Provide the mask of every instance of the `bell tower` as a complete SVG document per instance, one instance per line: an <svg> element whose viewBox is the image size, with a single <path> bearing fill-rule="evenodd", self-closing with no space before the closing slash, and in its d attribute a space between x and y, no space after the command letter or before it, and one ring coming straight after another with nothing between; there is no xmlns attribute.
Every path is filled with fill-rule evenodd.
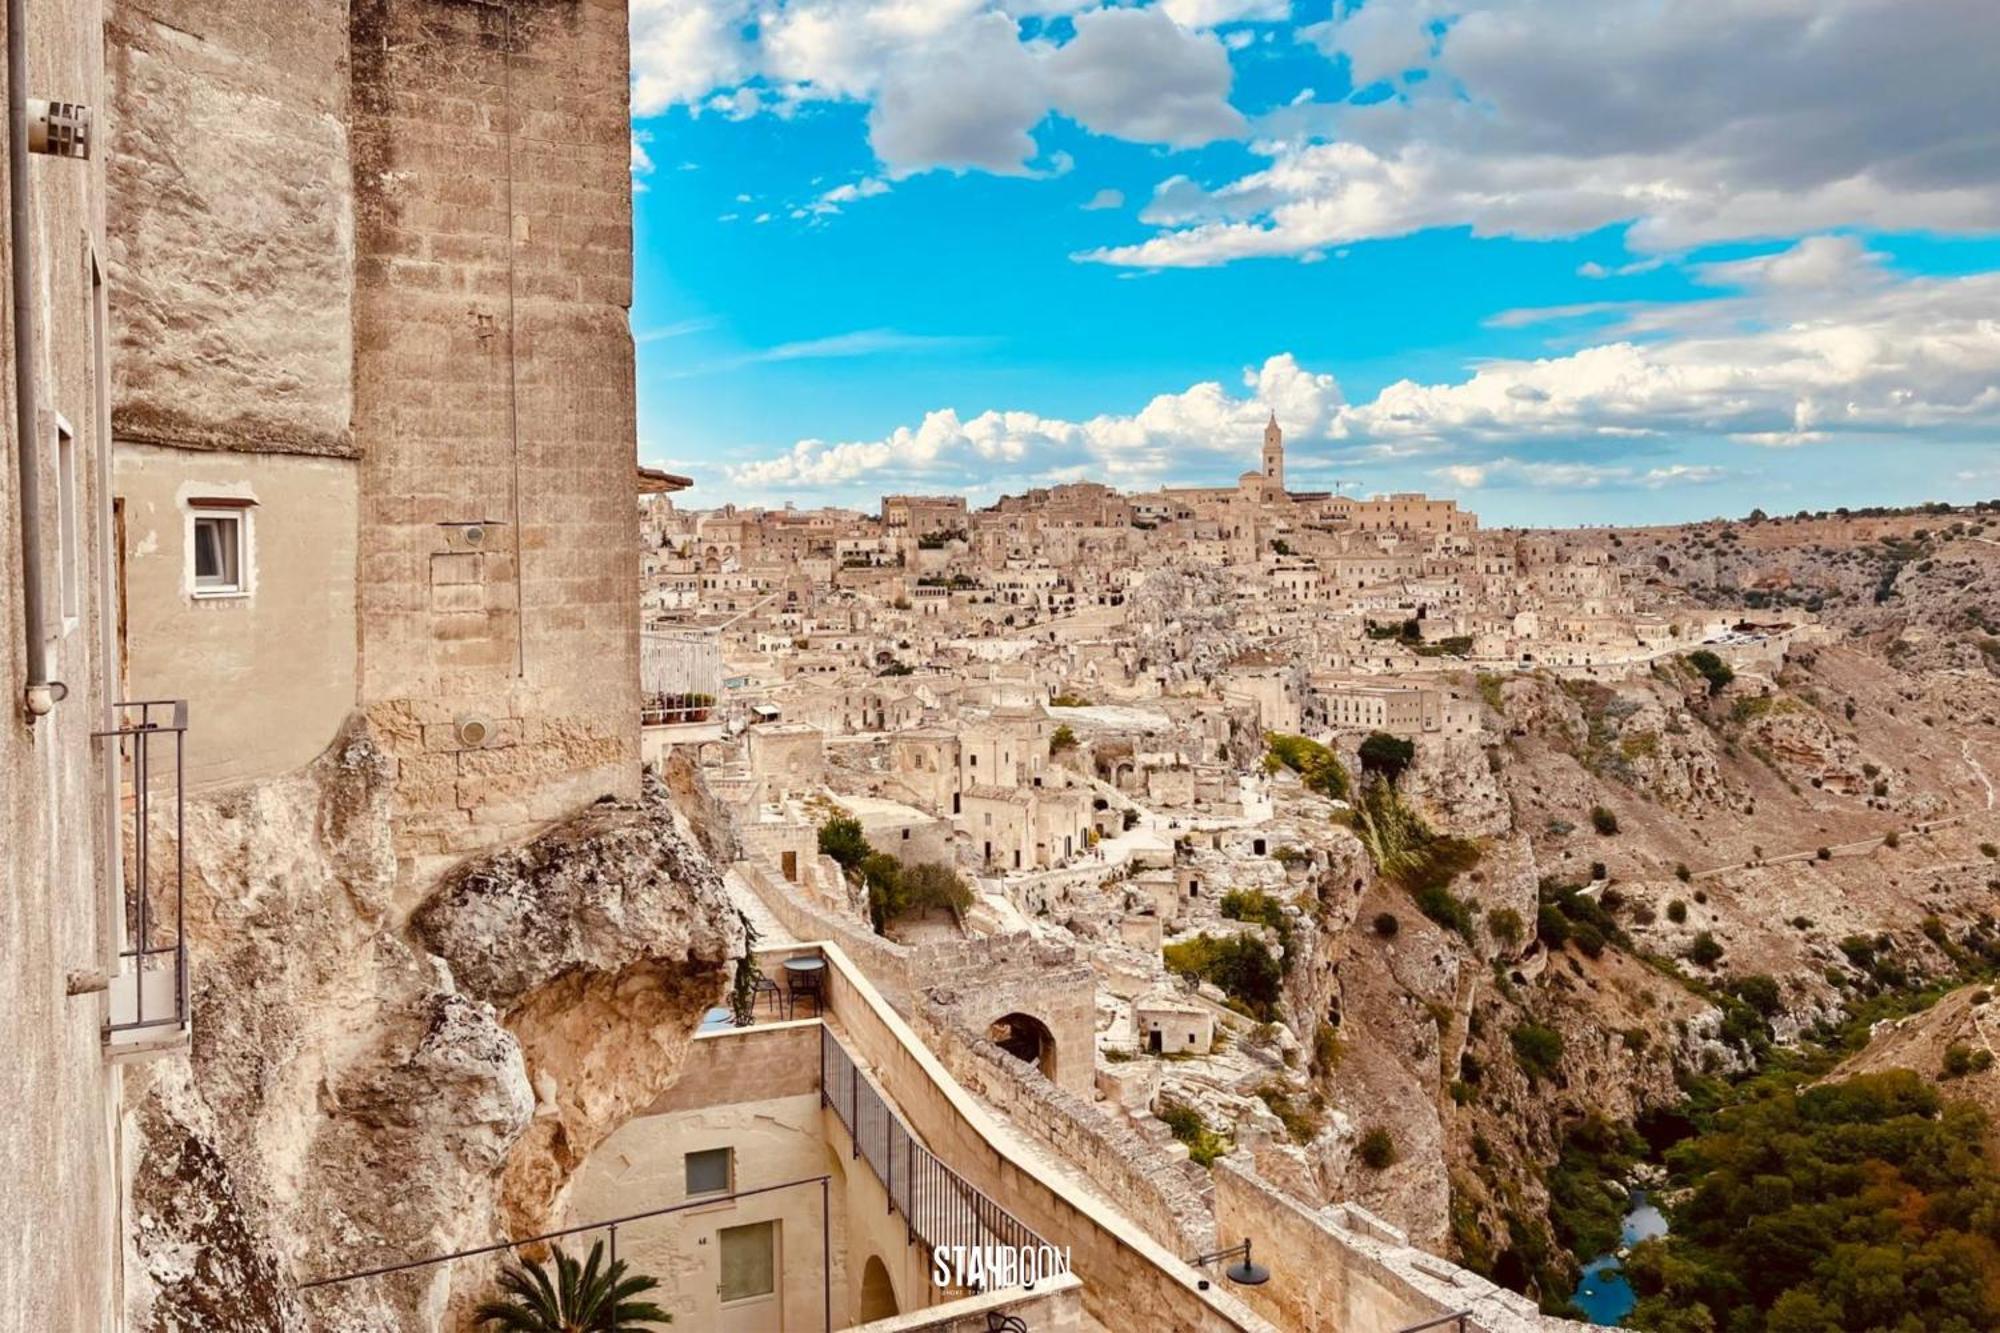
<svg viewBox="0 0 2000 1333"><path fill-rule="evenodd" d="M1267 482L1273 489L1281 492L1285 489L1283 435L1273 410L1264 432L1262 452L1262 471Z"/></svg>

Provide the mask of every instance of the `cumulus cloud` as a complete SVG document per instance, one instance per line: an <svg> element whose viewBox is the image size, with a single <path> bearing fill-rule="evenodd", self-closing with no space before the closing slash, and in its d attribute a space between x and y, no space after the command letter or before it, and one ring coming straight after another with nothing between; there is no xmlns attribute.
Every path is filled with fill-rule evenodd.
<svg viewBox="0 0 2000 1333"><path fill-rule="evenodd" d="M1710 464L1643 461L1684 440L1723 438L1749 448L1798 447L1828 439L1961 438L2000 424L2000 274L1899 279L1850 237L1812 237L1778 253L1701 270L1716 296L1675 304L1603 304L1604 340L1565 355L1484 362L1459 379L1436 383L1398 380L1365 402L1348 403L1334 378L1283 354L1245 372L1240 392L1211 381L1155 398L1138 412L1070 421L1017 411L986 411L968 419L949 409L874 441L801 441L785 454L731 470L738 484L771 488L847 486L892 479L971 487L996 477L1042 478L1068 467L1131 486L1189 474L1228 475L1228 459L1253 455L1266 411L1276 411L1306 468L1317 458L1427 459L1437 475L1465 488L1510 481L1564 488L1677 486L1716 481L1723 473Z"/></svg>
<svg viewBox="0 0 2000 1333"><path fill-rule="evenodd" d="M1086 211L1095 211L1121 208L1125 202L1123 192L1112 188L1102 188L1080 207Z"/></svg>
<svg viewBox="0 0 2000 1333"><path fill-rule="evenodd" d="M1233 76L1227 52L1210 28L1219 23L1282 18L1286 5L1274 0L1167 0L1157 9L1106 8L1057 0L1007 4L1002 0L633 0L633 112L644 117L677 105L739 119L766 113L785 115L810 102L837 101L867 103L869 142L890 175L938 168L1028 175L1037 151L1032 132L1053 110L1070 116L1098 134L1182 148L1244 133L1247 122L1228 102ZM1063 36L1022 36L1020 16L1074 15Z"/></svg>
<svg viewBox="0 0 2000 1333"><path fill-rule="evenodd" d="M1227 101L1233 75L1226 49L1212 34L1190 32L1161 9L1099 9L1076 17L1074 38L1046 58L1055 105L1088 128L1113 137L1186 147L1242 133L1247 122Z"/></svg>
<svg viewBox="0 0 2000 1333"><path fill-rule="evenodd" d="M1435 0L1372 0L1344 18L1308 30L1321 47L1349 64L1357 84L1389 87L1390 96L1336 107L1288 108L1259 146L1269 165L1192 195L1184 185L1154 221L1163 230L1141 243L1092 251L1082 258L1149 267L1212 265L1448 226L1468 226L1481 235L1559 238L1622 222L1635 249L1659 253L1727 239L1786 236L1837 227L1988 233L2000 218L2000 81L1991 76L1995 16L1989 0L1755 0L1689 0L1667 5L1578 0L1458 0L1446 10Z"/></svg>
<svg viewBox="0 0 2000 1333"><path fill-rule="evenodd" d="M1213 380L1156 397L1136 412L1071 421L1024 411L988 410L966 418L953 409L933 410L915 427L904 426L877 440L837 442L803 439L782 455L730 468L732 482L754 488L829 487L902 479L969 488L1001 475L1042 478L1059 474L1099 476L1132 486L1159 479L1193 453L1212 460L1255 458L1267 413L1274 410L1300 432L1321 433L1344 400L1332 375L1307 371L1286 353L1244 372L1238 393Z"/></svg>

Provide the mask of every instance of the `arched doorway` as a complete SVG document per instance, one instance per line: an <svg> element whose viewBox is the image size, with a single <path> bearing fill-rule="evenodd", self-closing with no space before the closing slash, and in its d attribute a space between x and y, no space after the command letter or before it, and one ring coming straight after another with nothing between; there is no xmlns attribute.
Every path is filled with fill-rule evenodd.
<svg viewBox="0 0 2000 1333"><path fill-rule="evenodd" d="M1054 1037L1045 1024L1032 1016L1020 1013L1010 1013L994 1021L989 1028L989 1039L1019 1060L1036 1067L1052 1082L1057 1079L1057 1055Z"/></svg>
<svg viewBox="0 0 2000 1333"><path fill-rule="evenodd" d="M860 1299L859 1323L864 1324L892 1317L901 1313L890 1276L881 1258L871 1254L864 1269Z"/></svg>

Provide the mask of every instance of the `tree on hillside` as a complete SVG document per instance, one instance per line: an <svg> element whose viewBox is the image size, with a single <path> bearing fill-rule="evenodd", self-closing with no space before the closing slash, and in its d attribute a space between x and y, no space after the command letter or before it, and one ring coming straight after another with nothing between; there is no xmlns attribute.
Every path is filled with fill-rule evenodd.
<svg viewBox="0 0 2000 1333"><path fill-rule="evenodd" d="M1364 771L1381 774L1391 782L1396 782L1414 759L1415 749L1413 741L1378 731L1369 734L1359 745L1359 754Z"/></svg>
<svg viewBox="0 0 2000 1333"><path fill-rule="evenodd" d="M847 871L854 872L869 854L871 849L858 820L848 816L836 816L820 826L818 833L818 850L823 855L830 856Z"/></svg>

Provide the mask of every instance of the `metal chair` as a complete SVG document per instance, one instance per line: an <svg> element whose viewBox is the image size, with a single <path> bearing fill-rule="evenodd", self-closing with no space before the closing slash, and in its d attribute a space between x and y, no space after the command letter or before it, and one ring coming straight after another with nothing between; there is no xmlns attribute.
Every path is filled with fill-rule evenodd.
<svg viewBox="0 0 2000 1333"><path fill-rule="evenodd" d="M785 1010L787 1019L792 1017L797 1002L808 994L812 999L816 1017L823 1013L823 992L820 972L798 972L788 971L786 977L786 999Z"/></svg>
<svg viewBox="0 0 2000 1333"><path fill-rule="evenodd" d="M757 1001L768 997L773 1013L780 1013L784 1011L784 995L777 983L768 976L760 972L756 977L753 990L752 1006L754 1010Z"/></svg>
<svg viewBox="0 0 2000 1333"><path fill-rule="evenodd" d="M1029 1333L1028 1325L1018 1316L990 1310L986 1317L986 1333Z"/></svg>

